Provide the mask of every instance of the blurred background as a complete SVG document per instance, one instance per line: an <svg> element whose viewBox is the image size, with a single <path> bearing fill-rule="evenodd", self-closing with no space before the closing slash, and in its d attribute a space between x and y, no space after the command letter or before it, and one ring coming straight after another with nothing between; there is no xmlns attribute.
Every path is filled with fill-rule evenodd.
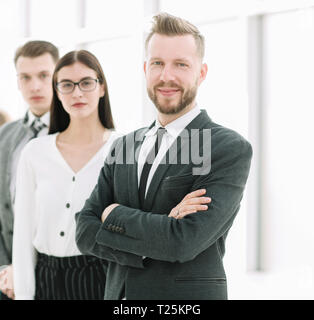
<svg viewBox="0 0 314 320"><path fill-rule="evenodd" d="M155 110L147 96L143 71L143 43L153 15L163 11L182 17L197 25L206 38L206 51L205 60L209 68L207 78L199 88L198 103L201 108L205 109L214 121L237 131L249 140L253 146L254 155L249 179L241 209L227 240L225 266L228 278L230 299L314 299L314 212L312 200L314 196L314 152L313 148L314 108L314 1L290 0L79 0L0 0L0 26L1 44L0 67L0 109L7 111L13 120L22 117L27 109L17 88L13 59L16 48L30 40L48 40L58 46L62 55L73 49L87 49L94 53L101 62L107 79L112 108L117 131L126 133L148 124L154 119Z"/></svg>

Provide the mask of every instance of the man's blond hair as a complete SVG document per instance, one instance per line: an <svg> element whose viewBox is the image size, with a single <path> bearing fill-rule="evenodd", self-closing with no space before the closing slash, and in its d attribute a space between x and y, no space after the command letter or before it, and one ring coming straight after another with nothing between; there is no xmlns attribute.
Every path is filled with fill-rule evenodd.
<svg viewBox="0 0 314 320"><path fill-rule="evenodd" d="M194 37L197 48L197 52L202 60L205 52L205 41L204 37L200 32L197 27L182 18L176 17L167 13L161 13L153 16L153 24L151 30L146 39L145 44L146 53L147 51L149 42L152 37L155 33L168 36L172 36L191 35Z"/></svg>

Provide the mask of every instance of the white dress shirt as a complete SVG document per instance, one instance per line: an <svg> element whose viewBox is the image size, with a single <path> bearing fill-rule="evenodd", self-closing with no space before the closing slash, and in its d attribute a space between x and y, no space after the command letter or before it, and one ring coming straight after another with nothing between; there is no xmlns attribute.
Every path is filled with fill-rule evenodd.
<svg viewBox="0 0 314 320"><path fill-rule="evenodd" d="M197 105L192 110L175 120L170 123L164 127L167 130L163 137L158 153L152 165L147 181L146 189L145 196L153 176L157 168L165 154L172 144L177 138L186 126L199 115L201 111ZM140 179L143 168L148 154L155 143L157 136L157 131L159 127L163 127L157 119L154 126L145 134L145 138L140 151L138 161L138 184L140 183Z"/></svg>
<svg viewBox="0 0 314 320"><path fill-rule="evenodd" d="M35 279L36 251L58 257L81 255L76 245L75 238L75 214L80 211L97 183L99 174L113 141L119 136L116 132L112 132L108 140L86 165L76 173L71 168L64 159L56 145L56 138L58 133L53 134L31 140L25 147L22 152L18 166L16 187L15 210L15 218L13 238L13 266L14 286L16 299L33 299L35 294Z"/></svg>

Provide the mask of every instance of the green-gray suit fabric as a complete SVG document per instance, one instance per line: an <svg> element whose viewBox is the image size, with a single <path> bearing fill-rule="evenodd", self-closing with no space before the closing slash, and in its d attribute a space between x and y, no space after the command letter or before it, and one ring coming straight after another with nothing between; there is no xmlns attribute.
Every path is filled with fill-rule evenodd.
<svg viewBox="0 0 314 320"><path fill-rule="evenodd" d="M14 218L13 211L13 206L10 191L12 158L15 150L25 135L30 134L31 129L24 123L26 119L22 119L5 124L0 129L0 265L11 264L12 260L12 249L13 227L13 222Z"/></svg>
<svg viewBox="0 0 314 320"><path fill-rule="evenodd" d="M204 109L186 128L190 135L188 139L183 139L174 150L179 160L182 153L193 149L187 147L196 133L200 132L199 145L201 154L211 146L211 153L204 155L210 165L210 173L193 176L194 163L172 164L159 164L148 189L143 207L140 206L138 190L137 163L125 164L126 159L137 158L145 134L149 128L140 129L135 132L116 140L100 173L98 183L81 211L76 214L76 242L83 254L95 255L109 261L106 283L105 299L119 299L124 296L127 300L150 299L227 299L227 284L223 261L227 234L239 209L249 171L252 154L251 145L236 132L214 123L208 116ZM182 219L169 218L168 214L188 193L201 188L206 188L206 196L213 198L207 210L188 215ZM103 224L100 219L104 208L113 203L121 204L112 211ZM211 139L202 140L202 135L209 128L211 133ZM168 151L170 162L174 145ZM129 147L131 139L135 140L133 149ZM123 151L124 165L120 156Z"/></svg>

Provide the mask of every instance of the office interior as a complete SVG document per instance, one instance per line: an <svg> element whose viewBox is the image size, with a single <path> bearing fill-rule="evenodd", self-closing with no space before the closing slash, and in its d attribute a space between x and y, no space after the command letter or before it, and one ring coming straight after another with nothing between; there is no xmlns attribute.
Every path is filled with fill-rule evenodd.
<svg viewBox="0 0 314 320"><path fill-rule="evenodd" d="M151 123L155 116L155 108L147 96L143 69L144 51L143 44L153 15L163 11L185 18L198 26L206 39L206 51L204 60L208 65L208 76L199 89L197 102L201 109L206 109L213 121L235 130L251 142L254 152L250 174L241 209L228 235L224 261L228 283L230 300L295 299L314 299L314 211L313 207L314 155L313 141L314 95L314 1L292 0L60 0L0 0L1 57L0 62L0 108L9 113L12 119L18 119L25 114L26 106L17 87L16 73L13 60L16 48L29 40L47 40L57 45L62 55L74 49L87 49L94 53L102 64L108 83L113 114L117 131L126 133Z"/></svg>

